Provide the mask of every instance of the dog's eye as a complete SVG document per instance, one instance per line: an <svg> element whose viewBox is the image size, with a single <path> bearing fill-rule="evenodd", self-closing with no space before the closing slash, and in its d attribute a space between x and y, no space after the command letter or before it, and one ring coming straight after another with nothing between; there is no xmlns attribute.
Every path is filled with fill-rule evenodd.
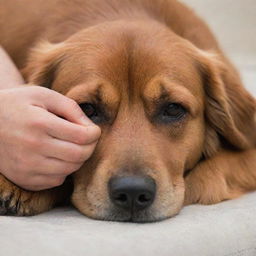
<svg viewBox="0 0 256 256"><path fill-rule="evenodd" d="M84 103L79 104L80 107L89 119L90 118L94 123L98 124L102 124L105 123L109 121L109 117L106 111L105 111L103 106L96 104L86 102Z"/></svg>
<svg viewBox="0 0 256 256"><path fill-rule="evenodd" d="M167 108L166 106L165 109L163 113L164 117L165 116L171 117L176 119L179 118L184 115L185 111L185 110L180 104L172 103L168 105L167 104Z"/></svg>
<svg viewBox="0 0 256 256"><path fill-rule="evenodd" d="M81 106L80 107L87 116L88 118L92 119L98 116L97 110L95 106L93 104L87 103L83 103L79 105Z"/></svg>
<svg viewBox="0 0 256 256"><path fill-rule="evenodd" d="M162 107L160 117L161 115L161 121L166 122L173 122L181 120L185 115L187 112L185 108L181 105L177 103L170 103Z"/></svg>

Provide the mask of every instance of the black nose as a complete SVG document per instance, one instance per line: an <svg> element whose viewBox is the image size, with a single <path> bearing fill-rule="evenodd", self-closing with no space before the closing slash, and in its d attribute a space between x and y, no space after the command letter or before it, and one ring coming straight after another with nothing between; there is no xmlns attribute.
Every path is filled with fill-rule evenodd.
<svg viewBox="0 0 256 256"><path fill-rule="evenodd" d="M156 189L155 181L149 177L127 176L129 177L118 177L112 178L109 182L109 190L110 198L114 205L130 211L136 211L144 209L150 206L153 202L155 197Z"/></svg>

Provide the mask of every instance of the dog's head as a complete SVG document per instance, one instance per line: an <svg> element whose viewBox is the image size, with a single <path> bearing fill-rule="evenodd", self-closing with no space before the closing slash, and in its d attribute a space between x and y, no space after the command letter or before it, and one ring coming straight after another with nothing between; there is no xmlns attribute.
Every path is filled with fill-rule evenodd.
<svg viewBox="0 0 256 256"><path fill-rule="evenodd" d="M55 45L45 44L37 49L32 54L26 71L29 82L54 89L76 100L90 119L102 128L102 135L93 155L74 176L74 191L72 197L73 204L84 214L97 219L140 222L160 220L177 214L183 205L185 188L184 177L201 159L210 157L223 146L238 149L247 148L254 133L252 128L252 100L242 88L234 83L234 89L227 86L228 72L216 56L199 50L189 42L179 37L163 26L157 23L139 22L127 22L117 21L103 24L81 31L64 42Z"/></svg>

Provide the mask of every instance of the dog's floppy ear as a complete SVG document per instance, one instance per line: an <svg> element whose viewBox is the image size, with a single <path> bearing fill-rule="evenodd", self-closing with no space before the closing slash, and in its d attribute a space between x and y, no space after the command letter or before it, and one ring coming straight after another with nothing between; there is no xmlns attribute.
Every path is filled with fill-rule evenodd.
<svg viewBox="0 0 256 256"><path fill-rule="evenodd" d="M63 59L65 58L64 43L52 44L48 42L41 42L36 48L32 50L29 56L26 66L21 71L22 75L23 75L26 82L28 83L37 85L49 88L51 88L53 82L56 76L57 72L57 68Z"/></svg>
<svg viewBox="0 0 256 256"><path fill-rule="evenodd" d="M256 145L256 101L246 90L242 85L239 76L231 64L224 60L222 60L216 55L206 53L202 51L199 51L196 61L200 71L204 87L206 101L205 102L205 116L207 124L206 127L206 136L204 154L207 158L216 153L221 146L240 150L246 149Z"/></svg>

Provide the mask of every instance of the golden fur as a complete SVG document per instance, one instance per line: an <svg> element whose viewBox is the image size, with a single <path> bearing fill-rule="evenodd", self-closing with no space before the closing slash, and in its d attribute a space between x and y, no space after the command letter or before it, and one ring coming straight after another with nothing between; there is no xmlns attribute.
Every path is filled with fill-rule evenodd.
<svg viewBox="0 0 256 256"><path fill-rule="evenodd" d="M244 88L236 70L222 52L213 36L204 22L187 7L175 0L28 0L25 5L22 1L9 0L0 2L1 17L3 21L0 25L0 43L8 52L22 72L27 82L50 88L75 99L78 103L89 102L104 103L104 108L108 115L108 121L101 124L102 136L92 157L73 175L74 189L72 196L72 202L81 212L90 217L99 219L125 221L153 221L163 219L177 214L184 204L200 203L210 204L237 197L256 188L256 101ZM134 174L148 175L156 181L157 189L155 201L149 209L133 215L114 209L108 195L107 185L110 177ZM47 191L37 192L24 191L0 176L0 200L8 202L2 214L31 215L48 210L66 196L66 185ZM182 103L188 111L187 116L178 123L166 125L158 123L153 118L157 102L163 98L170 102Z"/></svg>

